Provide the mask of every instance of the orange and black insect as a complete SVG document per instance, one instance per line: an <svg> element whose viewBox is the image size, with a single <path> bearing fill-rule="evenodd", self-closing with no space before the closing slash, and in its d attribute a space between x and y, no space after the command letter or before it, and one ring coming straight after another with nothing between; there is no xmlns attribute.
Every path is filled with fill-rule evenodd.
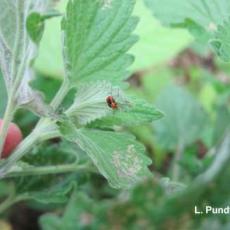
<svg viewBox="0 0 230 230"><path fill-rule="evenodd" d="M113 110L118 109L118 105L114 98L112 97L114 96L108 96L106 99L106 101L109 107L113 109Z"/></svg>

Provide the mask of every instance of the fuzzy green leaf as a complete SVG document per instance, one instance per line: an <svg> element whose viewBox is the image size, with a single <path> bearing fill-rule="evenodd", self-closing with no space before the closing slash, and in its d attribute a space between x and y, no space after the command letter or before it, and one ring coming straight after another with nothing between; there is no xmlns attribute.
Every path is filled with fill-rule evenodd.
<svg viewBox="0 0 230 230"><path fill-rule="evenodd" d="M113 90L115 90L110 83L103 81L104 82L97 81L99 82L92 82L88 84L82 85L79 89L75 97L75 101L74 102L71 106L66 112L67 116L71 117L77 124L84 125L94 120L105 116L112 113L112 109L107 105L106 100L107 96L110 95Z"/></svg>
<svg viewBox="0 0 230 230"><path fill-rule="evenodd" d="M87 84L80 87L76 95L74 103L71 106L66 112L66 115L72 119L76 125L84 125L88 124L92 127L97 127L104 128L121 125L130 126L142 124L151 122L162 117L162 113L158 110L144 101L142 100L133 99L126 97L122 91L118 88L114 87L109 83L104 81L100 81ZM110 108L106 100L110 94L114 99L118 108L114 109Z"/></svg>
<svg viewBox="0 0 230 230"><path fill-rule="evenodd" d="M136 2L135 8L133 14L139 17L139 23L134 33L138 35L139 39L137 43L130 49L130 53L135 56L135 61L130 68L131 72L149 67L150 66L164 62L171 59L179 52L185 48L193 39L191 35L186 30L178 29L170 29L161 26L157 20L153 18L151 13L145 6L142 0ZM46 22L46 28L41 42L39 55L35 64L39 71L55 78L62 78L64 71L63 61L61 55L62 54L61 50L62 44L60 40L61 34L59 23L60 23L60 18L55 18ZM61 12L65 12L65 7L68 1L66 0L62 0L57 6Z"/></svg>
<svg viewBox="0 0 230 230"><path fill-rule="evenodd" d="M64 32L64 51L67 74L73 84L79 83L80 81L101 80L107 80L115 83L120 84L122 80L128 76L127 68L133 61L133 57L126 53L129 49L137 40L136 36L131 35L137 24L137 18L131 16L134 6L135 0L124 0L109 1L109 4L104 4L103 1L81 0L70 0L67 7L67 12L62 24L62 28Z"/></svg>
<svg viewBox="0 0 230 230"><path fill-rule="evenodd" d="M135 126L139 125L146 124L159 119L163 117L163 113L159 110L145 101L140 99L128 98L127 97L127 102L123 105L118 103L118 110L111 114L108 114L107 116L97 120L93 122L89 125L90 127L103 128L109 128L119 126Z"/></svg>
<svg viewBox="0 0 230 230"><path fill-rule="evenodd" d="M63 136L68 140L78 144L82 150L84 150L92 160L100 172L109 182L111 186L118 189L123 188L129 188L146 177L151 175L147 167L152 162L149 158L144 155L145 150L143 146L135 140L133 136L123 133L119 133L103 131L92 130L84 129L75 129L71 124L67 124L63 123L61 129Z"/></svg>

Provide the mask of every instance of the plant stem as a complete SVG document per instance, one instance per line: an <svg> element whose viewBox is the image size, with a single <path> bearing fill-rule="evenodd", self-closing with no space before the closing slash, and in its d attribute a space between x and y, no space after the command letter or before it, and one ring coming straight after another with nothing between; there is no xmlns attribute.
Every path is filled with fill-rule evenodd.
<svg viewBox="0 0 230 230"><path fill-rule="evenodd" d="M11 121L12 121L14 114L15 110L15 106L14 102L11 97L9 97L6 109L4 114L3 121L2 125L0 129L0 157L1 159L2 152L4 145L8 130Z"/></svg>
<svg viewBox="0 0 230 230"><path fill-rule="evenodd" d="M53 138L59 136L59 131L54 128L56 127L52 127L52 123L51 122L51 127L49 127L49 124L44 122L42 127L41 125L40 128L35 130L27 137L24 140L18 147L15 151L7 160L2 166L0 170L0 178L3 178L8 172L13 165L19 160L36 144L40 141L42 141Z"/></svg>
<svg viewBox="0 0 230 230"><path fill-rule="evenodd" d="M16 202L15 197L16 199L15 189L14 185L10 183L9 186L9 194L7 198L0 204L0 213L4 212L7 209Z"/></svg>
<svg viewBox="0 0 230 230"><path fill-rule="evenodd" d="M62 102L69 91L69 81L66 77L63 81L61 86L59 90L52 101L50 105L56 110L58 107Z"/></svg>
<svg viewBox="0 0 230 230"><path fill-rule="evenodd" d="M2 213L15 203L17 201L13 198L15 197L9 196L5 201L0 204L0 213Z"/></svg>
<svg viewBox="0 0 230 230"><path fill-rule="evenodd" d="M179 160L180 161L184 151L184 146L181 141L180 141L177 146L176 152L173 164L172 173L172 178L174 181L178 181L178 180L180 176L180 166L178 164Z"/></svg>
<svg viewBox="0 0 230 230"><path fill-rule="evenodd" d="M19 195L17 197L17 195L13 193L14 194L10 194L7 199L4 200L0 205L0 214L4 212L8 209L13 205L16 203L27 199L27 196L25 194Z"/></svg>
<svg viewBox="0 0 230 230"><path fill-rule="evenodd" d="M219 173L224 169L224 166L228 165L230 161L230 129L226 134L224 139L218 151L218 155L217 153L214 161L210 167L203 173L196 178L195 182L200 185L205 185L209 183L216 178Z"/></svg>
<svg viewBox="0 0 230 230"><path fill-rule="evenodd" d="M72 172L89 169L90 164L88 163L80 165L74 164L70 163L72 164L67 164L51 166L47 166L35 167L27 168L23 169L23 171L19 169L12 170L10 173L5 176L5 178L21 176L27 176L40 175L55 174L59 174Z"/></svg>
<svg viewBox="0 0 230 230"><path fill-rule="evenodd" d="M69 80L65 78L63 81L61 86L55 96L50 104L50 105L54 110L58 110L57 109L60 105L69 91ZM35 130L40 128L40 126L42 126L45 121L46 123L47 118L41 118L37 124L35 128Z"/></svg>

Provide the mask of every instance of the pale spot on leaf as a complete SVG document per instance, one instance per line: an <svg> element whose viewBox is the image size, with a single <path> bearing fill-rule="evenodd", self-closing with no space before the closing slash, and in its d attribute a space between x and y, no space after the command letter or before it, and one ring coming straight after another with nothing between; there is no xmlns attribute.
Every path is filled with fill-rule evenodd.
<svg viewBox="0 0 230 230"><path fill-rule="evenodd" d="M117 175L122 178L129 178L136 179L138 176L138 174L142 167L142 160L140 159L139 158L135 149L134 145L130 145L126 148L128 149L124 152L122 151L114 151L112 160L114 165L116 169Z"/></svg>

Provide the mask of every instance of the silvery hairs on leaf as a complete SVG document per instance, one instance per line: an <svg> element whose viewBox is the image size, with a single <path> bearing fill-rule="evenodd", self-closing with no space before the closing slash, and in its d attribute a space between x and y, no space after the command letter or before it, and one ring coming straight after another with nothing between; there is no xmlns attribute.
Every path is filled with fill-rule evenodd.
<svg viewBox="0 0 230 230"><path fill-rule="evenodd" d="M30 69L30 65L32 61L35 57L37 53L37 47L31 40L26 30L26 21L31 12L37 12L41 13L46 11L49 5L49 1L39 0L27 0L23 1L19 0L0 0L0 8L4 10L0 16L0 66L8 93L9 94L13 87L15 92L11 92L17 100L17 104L21 106L29 103L33 104L37 102L36 95L29 85L29 83L32 79L33 73ZM32 106L35 108L37 106Z"/></svg>
<svg viewBox="0 0 230 230"><path fill-rule="evenodd" d="M67 115L75 120L77 124L84 125L108 115L113 113L113 110L107 105L106 98L109 96L113 96L116 101L120 102L120 100L124 100L125 97L122 91L118 88L112 86L112 84L106 81L99 81L95 82L91 82L88 84L84 84L80 86L75 98L74 102L71 106L66 112Z"/></svg>

